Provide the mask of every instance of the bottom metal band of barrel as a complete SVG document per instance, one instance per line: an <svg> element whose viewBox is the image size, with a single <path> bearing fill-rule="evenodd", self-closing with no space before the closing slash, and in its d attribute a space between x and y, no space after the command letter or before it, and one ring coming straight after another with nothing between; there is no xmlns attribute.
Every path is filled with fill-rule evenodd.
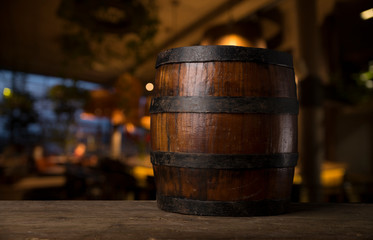
<svg viewBox="0 0 373 240"><path fill-rule="evenodd" d="M298 153L286 153L264 154L217 154L195 153L164 152L158 151L150 151L152 165L159 165L175 167L194 168L221 169L240 169L263 168L280 168L295 167L297 163Z"/></svg>
<svg viewBox="0 0 373 240"><path fill-rule="evenodd" d="M157 194L157 204L159 208L165 211L179 213L183 214L207 216L263 216L276 215L281 214L287 212L290 204L290 200L272 200L250 201L205 201L182 198L173 197Z"/></svg>

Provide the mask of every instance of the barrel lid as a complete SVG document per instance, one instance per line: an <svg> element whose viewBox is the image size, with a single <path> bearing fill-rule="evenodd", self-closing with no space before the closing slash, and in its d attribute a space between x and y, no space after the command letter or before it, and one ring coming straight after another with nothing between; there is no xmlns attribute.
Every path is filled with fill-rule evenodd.
<svg viewBox="0 0 373 240"><path fill-rule="evenodd" d="M293 67L292 56L287 53L268 49L232 46L213 45L209 46L194 46L175 48L166 50L159 53L156 63L156 68L162 65L166 64L179 63L202 62L227 61L231 61L254 62L261 63L278 65L291 68Z"/></svg>

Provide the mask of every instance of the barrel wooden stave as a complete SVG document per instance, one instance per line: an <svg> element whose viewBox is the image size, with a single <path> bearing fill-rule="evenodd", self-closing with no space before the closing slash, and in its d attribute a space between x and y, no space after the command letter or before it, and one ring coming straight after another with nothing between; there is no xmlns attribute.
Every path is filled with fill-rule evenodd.
<svg viewBox="0 0 373 240"><path fill-rule="evenodd" d="M297 132L294 127L297 122L297 116L293 115L241 114L214 114L192 113L162 113L152 115L151 142L153 151L187 152L196 153L212 153L225 154L229 153L244 154L252 154L259 153L263 154L289 152L297 152Z"/></svg>
<svg viewBox="0 0 373 240"><path fill-rule="evenodd" d="M272 97L283 97L296 98L296 94L294 78L294 72L292 68L248 62L206 62L202 63L189 63L169 64L160 66L157 70L155 81L155 93L154 97L167 96L233 96Z"/></svg>
<svg viewBox="0 0 373 240"><path fill-rule="evenodd" d="M153 164L156 182L158 201L158 206L163 210L200 215L257 215L278 214L284 211L290 196L294 167L271 168L233 169L210 169L166 166ZM239 113L197 113L165 112L151 115L151 140L152 150L156 152L169 152L219 154L262 154L297 153L297 115L286 113L277 114ZM169 96L191 97L200 96L226 97L291 98L296 100L296 90L293 68L270 64L251 62L208 61L210 62L190 62L165 64L158 67L155 82L155 98ZM251 202L256 203L249 207L256 210L246 210ZM240 207L231 204L227 207L225 203L237 203ZM215 202L224 204L214 205Z"/></svg>
<svg viewBox="0 0 373 240"><path fill-rule="evenodd" d="M155 171L157 194L160 195L199 200L228 201L259 201L265 199L288 199L291 192L291 186L293 175L293 168L274 168L252 169L237 169L231 170L187 168L183 168L164 166L154 166Z"/></svg>

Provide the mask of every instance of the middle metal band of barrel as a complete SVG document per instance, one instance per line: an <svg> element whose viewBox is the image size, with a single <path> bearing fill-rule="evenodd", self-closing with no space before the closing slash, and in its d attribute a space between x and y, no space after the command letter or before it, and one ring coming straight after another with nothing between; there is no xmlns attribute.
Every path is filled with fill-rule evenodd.
<svg viewBox="0 0 373 240"><path fill-rule="evenodd" d="M217 154L195 153L186 153L168 152L154 151L150 153L152 164L176 167L193 168L223 169L239 169L262 168L283 168L296 166L298 158L298 153L287 153L265 154Z"/></svg>
<svg viewBox="0 0 373 240"><path fill-rule="evenodd" d="M163 97L157 97L152 99L150 110L150 114L170 112L179 113L246 113L279 114L284 113L297 115L299 111L299 105L297 99L293 98L281 98L259 97L222 97L206 96L202 97L196 96L167 96Z"/></svg>

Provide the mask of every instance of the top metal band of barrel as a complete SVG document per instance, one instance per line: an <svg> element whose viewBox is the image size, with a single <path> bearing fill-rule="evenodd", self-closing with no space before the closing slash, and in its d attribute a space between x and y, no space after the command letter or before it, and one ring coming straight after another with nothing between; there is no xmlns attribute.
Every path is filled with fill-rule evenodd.
<svg viewBox="0 0 373 240"><path fill-rule="evenodd" d="M284 67L293 68L292 56L290 54L267 49L254 48L231 46L193 46L189 47L185 47L170 49L159 53L156 62L156 68L165 64L181 63L204 62L226 62L224 61L251 62L278 65Z"/></svg>
<svg viewBox="0 0 373 240"><path fill-rule="evenodd" d="M297 99L293 98L279 98L257 97L222 97L206 96L202 97L196 96L167 96L163 97L153 98L151 102L150 111L151 114L160 113L242 113L265 114L290 114L297 115L299 110L299 105Z"/></svg>

